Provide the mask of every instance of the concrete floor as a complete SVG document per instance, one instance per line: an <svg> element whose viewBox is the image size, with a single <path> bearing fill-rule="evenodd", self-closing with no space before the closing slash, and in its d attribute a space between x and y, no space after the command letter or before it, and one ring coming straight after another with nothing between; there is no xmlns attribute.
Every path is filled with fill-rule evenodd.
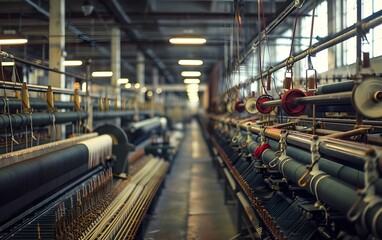
<svg viewBox="0 0 382 240"><path fill-rule="evenodd" d="M222 185L218 182L215 169L213 169L212 161L207 148L207 145L201 133L201 130L196 121L192 121L187 127L184 141L174 162L170 173L166 178L165 188L162 191L155 209L154 214L150 217L150 221L145 234L145 239L177 239L206 239L210 240L217 239L232 239L236 234L233 219L229 209L224 203L224 195Z"/></svg>

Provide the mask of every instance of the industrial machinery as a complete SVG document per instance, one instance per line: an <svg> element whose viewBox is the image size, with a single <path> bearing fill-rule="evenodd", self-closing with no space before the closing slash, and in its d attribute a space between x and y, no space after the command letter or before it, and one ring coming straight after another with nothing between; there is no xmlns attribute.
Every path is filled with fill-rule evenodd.
<svg viewBox="0 0 382 240"><path fill-rule="evenodd" d="M153 137L166 139L167 156L174 155L181 138L178 133L174 135L168 131L166 121L159 117L159 113L152 110L133 110L116 104L117 100L104 97L92 96L82 91L26 84L16 80L2 82L3 93L1 99L0 127L1 131L0 180L0 239L135 239L143 237L144 230L141 223L160 189L171 162L163 156L154 156L143 150L151 143ZM106 124L101 121L119 118L124 129L114 124ZM22 61L3 51L0 56L10 58L16 61ZM58 71L24 61L23 63L53 71ZM57 100L62 94L70 97L65 101ZM141 121L133 121L133 117L138 117ZM96 127L91 131L90 122ZM116 103L112 106L108 106L112 102ZM154 146L151 150L159 148Z"/></svg>
<svg viewBox="0 0 382 240"><path fill-rule="evenodd" d="M285 60L271 67L266 71L262 71L260 62L260 73L236 84L229 84L232 79L228 73L225 76L225 87L210 109L210 113L200 117L200 121L207 133L205 137L209 142L218 174L224 181L226 201L234 200L239 204L237 229L240 233L244 228L253 238L268 239L382 239L382 80L381 75L371 70L368 54L361 54L360 46L357 47L357 59L355 75L347 77L339 77L339 81L327 83L324 78L319 77L311 64L310 58L316 53L355 36L359 39L359 44L364 33L382 23L380 12L365 19L358 19L358 23L333 36L323 39L313 46L292 55L293 43L291 49L291 54ZM293 77L293 63L308 57L309 67L305 78L298 80ZM283 83L272 90L274 79L272 73L286 67ZM294 1L290 8L286 9L278 19L267 28L273 30L288 14L296 9L295 3L304 1ZM267 32L259 32L259 41L255 42L250 50L257 49L261 60L260 46L262 37L267 38ZM233 71L240 68L249 52L245 52L232 66ZM258 84L258 92L252 94L250 88L253 83Z"/></svg>

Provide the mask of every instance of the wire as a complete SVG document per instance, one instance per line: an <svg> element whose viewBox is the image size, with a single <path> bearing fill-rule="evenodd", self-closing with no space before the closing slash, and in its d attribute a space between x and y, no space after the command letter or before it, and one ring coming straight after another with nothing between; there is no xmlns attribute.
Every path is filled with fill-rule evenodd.
<svg viewBox="0 0 382 240"><path fill-rule="evenodd" d="M291 45L290 54L289 56L291 57L293 53L294 43L296 30L297 28L297 24L299 15L298 14L299 8L297 8L296 13L296 15L294 23L293 31L292 36L292 40Z"/></svg>
<svg viewBox="0 0 382 240"><path fill-rule="evenodd" d="M261 48L262 37L261 28L261 13L260 8L261 10L261 4L262 0L258 0L258 41L259 39L258 49L259 73L261 76L262 72L262 64L261 57L262 59ZM265 94L268 95L268 92L267 92L262 76L260 79L261 84ZM259 91L260 93L260 88Z"/></svg>

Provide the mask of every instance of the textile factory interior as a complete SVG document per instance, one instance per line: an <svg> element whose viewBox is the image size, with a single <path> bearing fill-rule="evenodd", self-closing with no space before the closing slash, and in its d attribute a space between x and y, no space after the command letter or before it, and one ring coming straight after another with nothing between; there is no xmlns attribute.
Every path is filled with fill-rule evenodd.
<svg viewBox="0 0 382 240"><path fill-rule="evenodd" d="M209 239L233 239L370 240L382 238L382 0L0 0L0 214L0 239L40 240L95 239Z"/></svg>

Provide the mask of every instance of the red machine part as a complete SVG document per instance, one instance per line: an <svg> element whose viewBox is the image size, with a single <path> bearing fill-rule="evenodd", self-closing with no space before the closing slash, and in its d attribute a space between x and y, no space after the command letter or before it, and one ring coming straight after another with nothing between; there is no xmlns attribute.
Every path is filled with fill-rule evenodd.
<svg viewBox="0 0 382 240"><path fill-rule="evenodd" d="M293 116L297 116L301 115L305 112L306 106L307 105L296 105L293 103L296 98L304 97L306 96L305 92L302 91L298 89L291 89L283 94L281 101L281 104L282 108L288 115Z"/></svg>
<svg viewBox="0 0 382 240"><path fill-rule="evenodd" d="M245 108L245 105L243 100L238 100L235 104L235 110L238 112L243 112Z"/></svg>
<svg viewBox="0 0 382 240"><path fill-rule="evenodd" d="M268 144L266 143L264 144L263 144L256 149L253 154L256 159L260 159L263 153L266 149L270 149L272 147Z"/></svg>
<svg viewBox="0 0 382 240"><path fill-rule="evenodd" d="M271 112L275 108L274 106L266 107L262 107L263 103L269 101L274 100L274 98L272 96L268 95L263 95L259 97L256 102L256 107L259 112L263 114L267 114Z"/></svg>

